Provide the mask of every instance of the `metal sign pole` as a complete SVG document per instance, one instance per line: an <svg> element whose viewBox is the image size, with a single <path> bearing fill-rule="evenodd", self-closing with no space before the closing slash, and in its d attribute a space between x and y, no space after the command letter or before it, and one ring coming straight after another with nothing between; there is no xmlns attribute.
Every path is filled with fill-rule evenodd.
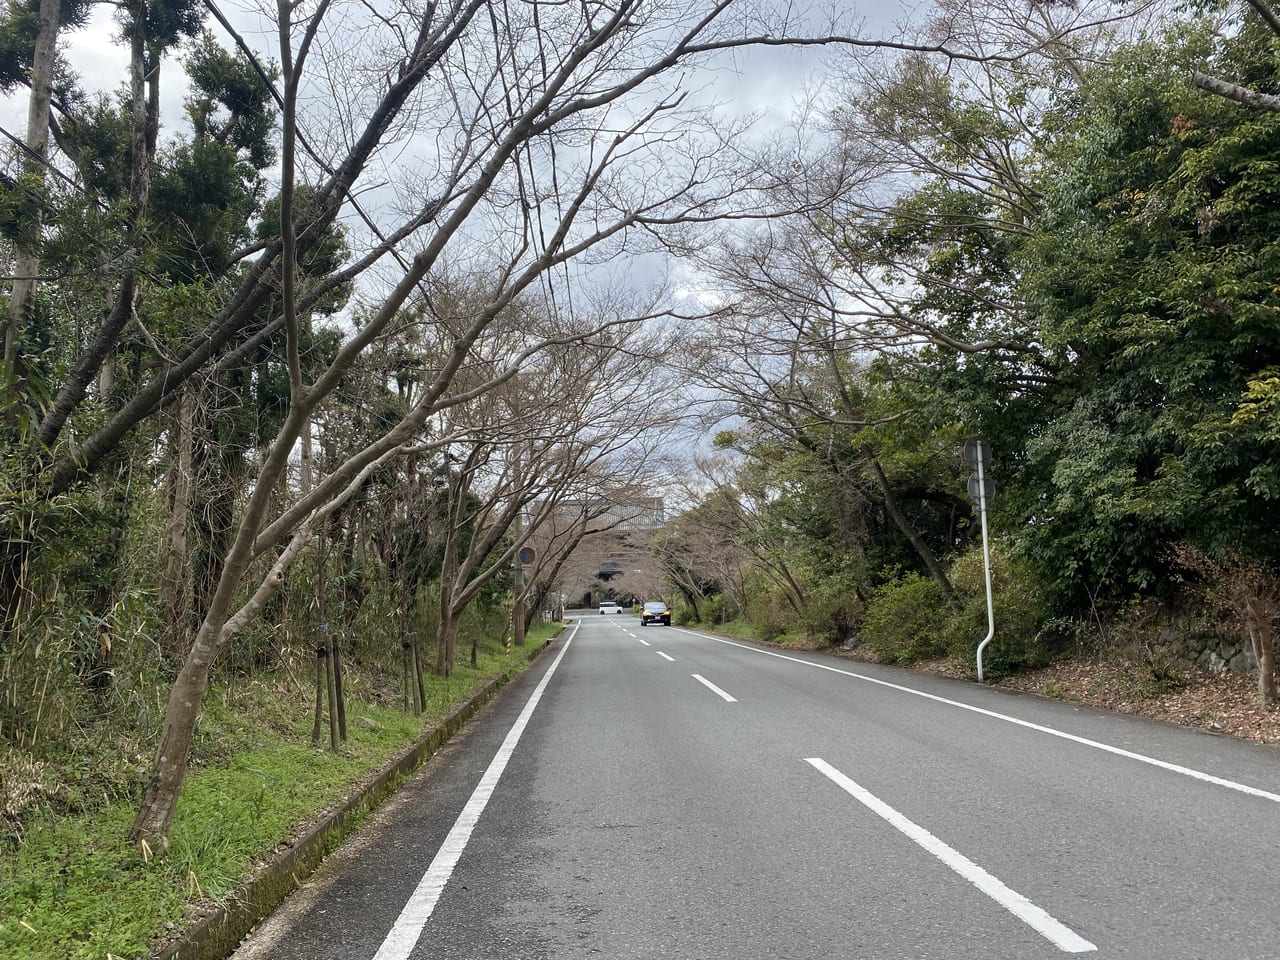
<svg viewBox="0 0 1280 960"><path fill-rule="evenodd" d="M984 457L978 455L976 465L977 469L984 565L986 597L988 616L988 632L977 648L976 659L978 682L984 682L983 659L984 650L994 637L995 628L988 528L988 501L984 470Z"/></svg>

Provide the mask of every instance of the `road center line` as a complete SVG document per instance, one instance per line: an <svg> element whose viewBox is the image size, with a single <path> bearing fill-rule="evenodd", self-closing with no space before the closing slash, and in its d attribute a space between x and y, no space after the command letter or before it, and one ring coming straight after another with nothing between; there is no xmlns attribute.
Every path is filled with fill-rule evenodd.
<svg viewBox="0 0 1280 960"><path fill-rule="evenodd" d="M674 662L674 658L670 656L664 652L658 650L658 655L671 662Z"/></svg>
<svg viewBox="0 0 1280 960"><path fill-rule="evenodd" d="M799 658L756 648L729 640L685 630L679 632L733 646L756 653L785 660L854 678L996 719L1055 737L1090 747L1272 802L1280 803L1280 794L1274 793L1187 767L993 711L862 674Z"/></svg>
<svg viewBox="0 0 1280 960"><path fill-rule="evenodd" d="M485 808L536 707L577 632L576 624L573 635L568 638L557 657L545 673L500 747L408 901L372 960L407 960L415 946L467 844L478 820Z"/></svg>
<svg viewBox="0 0 1280 960"><path fill-rule="evenodd" d="M717 686L698 674L692 674L691 676L711 690L727 702L737 702L736 698L733 697Z"/></svg>
<svg viewBox="0 0 1280 960"><path fill-rule="evenodd" d="M1022 895L1018 893L922 827L912 821L820 758L805 758L807 762L873 812L941 861L956 873L994 900L1064 952L1083 953L1098 950L1095 945L1084 939Z"/></svg>
<svg viewBox="0 0 1280 960"><path fill-rule="evenodd" d="M641 638L636 637L638 642L646 646L652 646L649 642Z"/></svg>

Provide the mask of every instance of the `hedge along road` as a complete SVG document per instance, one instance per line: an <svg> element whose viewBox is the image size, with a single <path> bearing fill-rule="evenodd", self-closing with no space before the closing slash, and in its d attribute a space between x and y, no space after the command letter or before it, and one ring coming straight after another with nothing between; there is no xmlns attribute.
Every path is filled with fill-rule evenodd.
<svg viewBox="0 0 1280 960"><path fill-rule="evenodd" d="M1274 851L1280 843L1280 751L1129 717L816 655L785 653L689 631L588 614L553 655L506 690L316 878L244 944L235 958L659 958L1046 958L1073 955L1136 958L1274 958L1280 925L1273 912Z"/></svg>

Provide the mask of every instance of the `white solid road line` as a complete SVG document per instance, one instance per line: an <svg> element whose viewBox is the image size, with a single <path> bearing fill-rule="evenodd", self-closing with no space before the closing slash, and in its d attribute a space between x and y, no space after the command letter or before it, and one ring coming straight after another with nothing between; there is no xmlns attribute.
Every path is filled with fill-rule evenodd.
<svg viewBox="0 0 1280 960"><path fill-rule="evenodd" d="M1064 952L1083 953L1098 950L1095 945L1084 939L1036 905L920 826L906 817L820 758L805 758L807 762L857 800L994 900Z"/></svg>
<svg viewBox="0 0 1280 960"><path fill-rule="evenodd" d="M1014 717L862 674L799 658L760 649L733 641L685 630L679 632L733 646L756 653L847 676L1003 721L1028 729L1097 749L1195 779L1280 804L1280 795L1235 781L1215 776L1204 772Z"/></svg>
<svg viewBox="0 0 1280 960"><path fill-rule="evenodd" d="M717 686L698 674L690 675L711 690L727 702L737 702L736 698L733 697Z"/></svg>
<svg viewBox="0 0 1280 960"><path fill-rule="evenodd" d="M469 840L471 835L540 699L573 640L571 635L535 689L414 891L372 960L407 960L414 948Z"/></svg>
<svg viewBox="0 0 1280 960"><path fill-rule="evenodd" d="M674 658L665 653L666 652L658 651L658 655L671 662L674 662Z"/></svg>

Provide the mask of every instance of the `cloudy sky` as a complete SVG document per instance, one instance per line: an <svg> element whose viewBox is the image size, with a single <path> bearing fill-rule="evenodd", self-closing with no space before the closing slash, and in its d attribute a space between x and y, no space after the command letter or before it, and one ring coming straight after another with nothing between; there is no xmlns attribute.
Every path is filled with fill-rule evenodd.
<svg viewBox="0 0 1280 960"><path fill-rule="evenodd" d="M766 123L781 124L787 121L793 103L825 55L819 50L790 50L767 48L723 56L712 83L715 96L743 112L761 112ZM122 89L127 80L127 47L121 43L113 5L97 4L85 28L64 34L61 45L66 58L78 74L85 91L108 92ZM867 35L885 37L894 34L896 24L917 14L922 4L913 0L874 0L853 3L835 0L838 9L865 24ZM249 42L270 59L276 41L267 21L256 13L253 5L226 0L220 6ZM162 122L169 120L169 126L182 123L182 104L187 92L186 80L177 58L170 56L165 65L165 81L162 85ZM26 91L16 91L0 100L0 117L7 131L21 137L25 129ZM210 17L209 26L226 46L232 43Z"/></svg>
<svg viewBox="0 0 1280 960"><path fill-rule="evenodd" d="M688 79L696 97L716 101L727 115L757 114L754 130L759 137L787 126L798 102L821 86L822 65L829 52L819 48L796 49L759 48L722 55L709 70ZM121 42L113 5L95 5L91 19L83 28L64 34L61 42L64 55L80 78L81 87L88 92L110 94L123 91L127 78L127 46ZM389 186L363 195L361 203L379 219L391 217L393 208L404 199L404 183L415 172L430 177L430 159L414 158L415 151L430 152L430 132L392 151L384 151L382 181ZM862 22L864 36L892 37L899 22L918 14L918 5L910 0L880 0L868 3L850 3L834 0L837 12L854 24ZM165 61L161 86L161 139L187 128L182 106L189 90L179 56L170 55ZM223 0L219 6L265 62L273 61L276 39L271 22L251 3ZM697 282L681 274L683 266L663 261L661 257L647 257L629 266L637 281L655 283L667 278L687 291ZM18 90L0 102L0 125L19 138L26 132L26 90ZM325 136L328 92L322 86L313 90L303 128L317 140ZM208 26L228 48L233 43L211 17ZM338 31L323 39L327 44L340 48L348 40ZM362 12L354 2L349 8L352 18ZM344 13L341 0L334 7L340 18ZM350 226L358 233L364 226L354 222Z"/></svg>

